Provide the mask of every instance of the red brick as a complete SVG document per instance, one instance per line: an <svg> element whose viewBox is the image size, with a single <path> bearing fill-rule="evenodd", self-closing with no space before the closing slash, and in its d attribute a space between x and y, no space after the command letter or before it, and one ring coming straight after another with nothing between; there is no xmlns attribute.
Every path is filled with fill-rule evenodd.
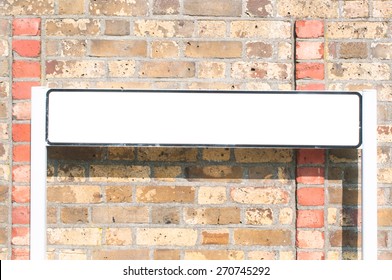
<svg viewBox="0 0 392 280"><path fill-rule="evenodd" d="M296 66L296 79L308 79L323 80L324 78L324 64L322 63L297 63Z"/></svg>
<svg viewBox="0 0 392 280"><path fill-rule="evenodd" d="M296 59L320 59L324 57L324 43L320 42L313 42L301 41L296 43Z"/></svg>
<svg viewBox="0 0 392 280"><path fill-rule="evenodd" d="M12 202L21 203L26 203L30 202L30 187L28 186L14 186L12 189Z"/></svg>
<svg viewBox="0 0 392 280"><path fill-rule="evenodd" d="M298 210L297 213L297 227L302 228L320 228L324 226L324 211L322 210Z"/></svg>
<svg viewBox="0 0 392 280"><path fill-rule="evenodd" d="M13 161L16 162L30 162L30 145L14 145L13 150Z"/></svg>
<svg viewBox="0 0 392 280"><path fill-rule="evenodd" d="M21 124L17 123L12 125L12 138L14 142L30 142L30 138L31 126L30 124L24 124L26 123Z"/></svg>
<svg viewBox="0 0 392 280"><path fill-rule="evenodd" d="M19 206L17 207L13 207L12 212L12 224L29 224L30 220L30 210L28 207L24 206Z"/></svg>
<svg viewBox="0 0 392 280"><path fill-rule="evenodd" d="M296 85L296 90L305 90L303 91L310 90L312 91L317 90L315 91L321 90L325 90L325 84L315 83L306 83L308 84L304 84Z"/></svg>
<svg viewBox="0 0 392 280"><path fill-rule="evenodd" d="M13 248L12 251L11 259L14 260L29 260L30 256L30 252L29 249L21 248Z"/></svg>
<svg viewBox="0 0 392 280"><path fill-rule="evenodd" d="M31 118L31 103L29 102L21 102L19 103L14 103L13 106L13 118L16 120L30 120Z"/></svg>
<svg viewBox="0 0 392 280"><path fill-rule="evenodd" d="M40 27L41 19L39 18L22 18L20 19L14 19L13 22L13 36L20 35L26 35L35 36L40 35Z"/></svg>
<svg viewBox="0 0 392 280"><path fill-rule="evenodd" d="M23 57L37 57L40 55L41 49L41 45L40 41L36 40L14 40L12 44L12 49L19 55Z"/></svg>
<svg viewBox="0 0 392 280"><path fill-rule="evenodd" d="M13 78L40 78L41 72L41 67L40 62L36 61L14 61L13 64L12 68Z"/></svg>
<svg viewBox="0 0 392 280"><path fill-rule="evenodd" d="M40 82L14 82L12 85L12 92L13 98L14 100L31 99L31 87L36 86L40 86Z"/></svg>
<svg viewBox="0 0 392 280"><path fill-rule="evenodd" d="M325 255L324 252L298 252L297 255L297 260L323 260L325 259Z"/></svg>
<svg viewBox="0 0 392 280"><path fill-rule="evenodd" d="M309 184L324 184L324 168L314 167L299 167L301 168L297 168L297 181L298 183Z"/></svg>
<svg viewBox="0 0 392 280"><path fill-rule="evenodd" d="M12 228L12 239L11 244L14 245L29 245L29 228L27 227L16 227Z"/></svg>
<svg viewBox="0 0 392 280"><path fill-rule="evenodd" d="M324 205L324 189L322 188L301 188L297 190L297 200L299 205L304 206L320 206Z"/></svg>
<svg viewBox="0 0 392 280"><path fill-rule="evenodd" d="M299 149L297 153L297 164L301 165L302 164L324 164L325 162L325 150L323 149Z"/></svg>
<svg viewBox="0 0 392 280"><path fill-rule="evenodd" d="M295 32L297 37L300 38L316 38L323 37L324 35L324 23L323 21L315 20L301 20L296 22L295 27Z"/></svg>
<svg viewBox="0 0 392 280"><path fill-rule="evenodd" d="M28 165L15 165L17 166L13 166L13 170L12 174L13 178L13 182L20 183L29 183L30 181L30 166Z"/></svg>

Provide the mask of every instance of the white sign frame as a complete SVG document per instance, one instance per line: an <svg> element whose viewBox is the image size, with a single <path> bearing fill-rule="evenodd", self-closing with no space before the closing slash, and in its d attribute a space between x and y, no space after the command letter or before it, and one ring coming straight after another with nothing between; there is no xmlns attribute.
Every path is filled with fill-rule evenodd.
<svg viewBox="0 0 392 280"><path fill-rule="evenodd" d="M336 92L301 92L297 91L287 92L223 92L201 91L131 91L109 90L54 90L44 87L32 87L32 103L31 160L31 201L30 258L36 260L46 259L46 187L47 147L53 145L81 145L85 146L96 145L122 145L167 146L214 146L237 147L259 147L263 148L276 147L303 148L334 148L343 147L358 148L362 149L362 211L363 218L362 229L363 239L362 250L363 259L377 260L377 139L376 135L377 119L377 92L373 90L364 91L360 93ZM49 125L53 125L50 110L55 103L50 104L50 95L56 92L85 93L120 92L125 94L136 92L146 94L150 93L169 94L193 94L196 99L202 99L208 96L220 97L213 102L221 101L224 96L248 97L255 98L258 94L289 95L294 99L317 94L318 99L324 96L344 97L351 93L359 98L359 111L354 111L359 114L359 122L347 122L351 125L358 125L358 135L358 141L351 137L349 143L345 140L343 144L331 144L319 143L311 144L307 142L303 144L297 139L293 144L280 142L276 143L264 142L260 144L253 142L245 143L232 141L222 142L222 137L218 142L212 141L205 143L206 139L202 139L198 142L190 143L188 139L173 143L173 138L168 142L158 143L154 141L123 143L126 138L122 138L118 141L99 142L87 141L81 143L72 141L61 141L62 135L53 137L55 129ZM277 108L282 105L282 99L278 98L272 100L268 107L273 106ZM55 122L55 126L63 125L61 113ZM312 107L310 100L301 100L298 104L307 102L306 106ZM85 115L92 107L85 108L86 102L82 105ZM280 118L276 116L274 118L280 125L285 117ZM295 113L304 109L296 105ZM299 121L307 122L307 118L303 118ZM258 100L251 100L252 104ZM231 133L224 136L231 137ZM286 105L285 110L290 108ZM328 120L323 117L323 121ZM236 100L233 104L240 101ZM314 102L318 100L313 98Z"/></svg>

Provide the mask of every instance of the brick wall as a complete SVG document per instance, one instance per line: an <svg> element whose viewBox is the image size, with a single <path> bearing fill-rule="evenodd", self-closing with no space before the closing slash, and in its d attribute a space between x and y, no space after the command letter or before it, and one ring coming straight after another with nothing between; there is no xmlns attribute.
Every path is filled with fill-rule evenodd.
<svg viewBox="0 0 392 280"><path fill-rule="evenodd" d="M113 0L111 5L101 0L4 0L0 5L0 259L25 259L29 257L30 125L30 87L36 85L64 88L96 88L284 90L303 89L359 90L373 88L378 89L379 221L379 258L392 259L392 116L392 85L391 79L392 51L392 1L354 1L218 0L212 1L190 0ZM356 150L219 149L190 148L51 148L48 152L48 259L355 259L360 258L361 235L360 186L360 153Z"/></svg>

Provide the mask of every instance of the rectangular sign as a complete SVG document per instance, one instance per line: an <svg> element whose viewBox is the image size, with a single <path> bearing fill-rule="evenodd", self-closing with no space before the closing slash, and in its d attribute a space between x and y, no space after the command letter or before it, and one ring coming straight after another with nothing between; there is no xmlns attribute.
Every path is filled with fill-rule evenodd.
<svg viewBox="0 0 392 280"><path fill-rule="evenodd" d="M188 145L197 146L276 147L359 147L361 143L361 130L362 118L361 109L362 95L356 92L289 92L184 91L108 90L66 90L50 89L47 94L47 122L46 137L49 145L117 145L178 146Z"/></svg>

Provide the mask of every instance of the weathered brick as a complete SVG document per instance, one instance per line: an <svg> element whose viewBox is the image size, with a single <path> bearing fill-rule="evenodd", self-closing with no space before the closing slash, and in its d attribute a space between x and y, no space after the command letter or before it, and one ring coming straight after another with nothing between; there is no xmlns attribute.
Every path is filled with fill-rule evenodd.
<svg viewBox="0 0 392 280"><path fill-rule="evenodd" d="M132 243L132 229L128 228L107 228L105 232L105 236L106 244L109 245L122 246L131 245Z"/></svg>
<svg viewBox="0 0 392 280"><path fill-rule="evenodd" d="M367 43L363 42L348 42L346 43L342 43L340 46L340 58L346 59L350 59L357 58L359 59L368 57Z"/></svg>
<svg viewBox="0 0 392 280"><path fill-rule="evenodd" d="M235 149L234 152L235 157L238 162L247 163L258 163L256 162L265 163L276 162L283 163L287 163L293 161L293 151L288 149L257 149L246 148L242 149Z"/></svg>
<svg viewBox="0 0 392 280"><path fill-rule="evenodd" d="M104 33L105 35L114 36L123 36L130 35L130 22L126 20L106 20L105 23L105 29Z"/></svg>
<svg viewBox="0 0 392 280"><path fill-rule="evenodd" d="M392 260L392 252L384 251L385 252L380 252L378 255L378 260Z"/></svg>
<svg viewBox="0 0 392 280"><path fill-rule="evenodd" d="M59 251L59 260L87 260L87 254L86 250L74 249L68 250L64 249Z"/></svg>
<svg viewBox="0 0 392 280"><path fill-rule="evenodd" d="M125 249L120 250L116 249L117 250L99 250L93 251L92 255L92 259L95 260L148 260L149 258L149 250L147 249L137 249L123 250Z"/></svg>
<svg viewBox="0 0 392 280"><path fill-rule="evenodd" d="M298 204L304 206L320 206L324 205L324 189L322 188L313 188L309 187L311 188L299 188L297 191L297 196Z"/></svg>
<svg viewBox="0 0 392 280"><path fill-rule="evenodd" d="M90 1L89 8L90 13L94 15L120 16L142 16L147 15L148 9L148 2L143 0L113 0L109 6L106 0L97 0L93 1Z"/></svg>
<svg viewBox="0 0 392 280"><path fill-rule="evenodd" d="M179 47L177 42L173 41L155 41L151 43L151 54L152 58L171 58L178 57L179 53Z"/></svg>
<svg viewBox="0 0 392 280"><path fill-rule="evenodd" d="M8 242L8 231L6 234L6 229L4 228L0 228L0 245L6 245ZM1 258L0 258L0 260L5 260Z"/></svg>
<svg viewBox="0 0 392 280"><path fill-rule="evenodd" d="M245 256L243 251L227 250L198 250L194 251L185 251L184 259L187 260L243 260Z"/></svg>
<svg viewBox="0 0 392 280"><path fill-rule="evenodd" d="M12 260L29 260L30 258L30 253L29 249L23 248L12 248L11 259Z"/></svg>
<svg viewBox="0 0 392 280"><path fill-rule="evenodd" d="M141 182L150 181L150 166L139 166L131 165L133 166L119 165L90 165L90 180L96 182L127 182Z"/></svg>
<svg viewBox="0 0 392 280"><path fill-rule="evenodd" d="M273 213L272 209L268 208L250 208L252 209L247 209L245 213L246 221L247 224L256 225L270 225L274 222L273 219Z"/></svg>
<svg viewBox="0 0 392 280"><path fill-rule="evenodd" d="M148 208L140 206L102 206L100 207L94 207L92 210L91 218L94 223L112 224L117 223L147 223L149 219L148 216Z"/></svg>
<svg viewBox="0 0 392 280"><path fill-rule="evenodd" d="M40 35L40 31L41 19L39 18L16 18L18 19L14 19L12 23L13 33L14 36L20 35L23 36L33 36Z"/></svg>
<svg viewBox="0 0 392 280"><path fill-rule="evenodd" d="M357 22L338 22L329 22L327 26L327 32L326 36L331 39L368 39L387 38L388 26L386 22L367 22L363 21Z"/></svg>
<svg viewBox="0 0 392 280"><path fill-rule="evenodd" d="M227 180L233 180L235 181L243 178L243 168L239 166L232 166L216 165L211 166L190 166L185 168L185 174L186 178L191 179L206 179Z"/></svg>
<svg viewBox="0 0 392 280"><path fill-rule="evenodd" d="M330 79L339 80L353 80L351 79L360 80L389 80L391 75L390 72L390 67L388 64L378 63L328 63L328 73Z"/></svg>
<svg viewBox="0 0 392 280"><path fill-rule="evenodd" d="M383 59L388 59L388 60L392 59L392 43L373 43L371 46L372 50L372 54L374 58Z"/></svg>
<svg viewBox="0 0 392 280"><path fill-rule="evenodd" d="M8 220L9 207L3 206L5 205L0 205L0 223L9 223Z"/></svg>
<svg viewBox="0 0 392 280"><path fill-rule="evenodd" d="M170 182L174 182L178 176L182 175L182 168L179 166L161 166L159 167L155 167L154 170L154 179L157 180Z"/></svg>
<svg viewBox="0 0 392 280"><path fill-rule="evenodd" d="M378 225L381 226L392 226L392 209L390 208L385 208L383 209L378 209Z"/></svg>
<svg viewBox="0 0 392 280"><path fill-rule="evenodd" d="M298 168L297 169L297 181L298 183L307 184L323 184L324 182L324 168L316 167L300 167Z"/></svg>
<svg viewBox="0 0 392 280"><path fill-rule="evenodd" d="M158 207L160 208L156 208L152 209L151 214L151 220L152 224L179 224L180 220L180 214L178 209L176 208L170 208Z"/></svg>
<svg viewBox="0 0 392 280"><path fill-rule="evenodd" d="M195 76L195 63L186 61L146 61L141 63L139 73L140 77L161 78L190 78Z"/></svg>
<svg viewBox="0 0 392 280"><path fill-rule="evenodd" d="M277 11L279 16L285 16L299 18L304 18L308 17L313 18L337 18L339 14L339 5L338 1L314 0L310 2L305 0L300 0L298 1L278 1L277 6Z"/></svg>
<svg viewBox="0 0 392 280"><path fill-rule="evenodd" d="M87 53L87 41L85 40L61 40L60 44L59 55L63 57L81 57L86 55Z"/></svg>
<svg viewBox="0 0 392 280"><path fill-rule="evenodd" d="M127 160L131 161L135 159L135 153L134 155L135 149L136 148L130 147L108 147L108 159L111 160Z"/></svg>
<svg viewBox="0 0 392 280"><path fill-rule="evenodd" d="M184 0L184 14L194 16L241 16L242 10L242 0L212 0L207 2L202 0Z"/></svg>
<svg viewBox="0 0 392 280"><path fill-rule="evenodd" d="M301 63L297 63L295 67L296 67L296 79L306 79L323 80L324 78L324 65L323 63L311 62L303 62Z"/></svg>
<svg viewBox="0 0 392 280"><path fill-rule="evenodd" d="M324 43L322 42L317 42L309 41L311 42L305 41L300 41L296 43L296 59L322 59L324 56Z"/></svg>
<svg viewBox="0 0 392 280"><path fill-rule="evenodd" d="M120 60L118 61L109 61L108 64L109 71L108 75L111 77L132 77L135 73L135 65L136 65L134 60Z"/></svg>
<svg viewBox="0 0 392 280"><path fill-rule="evenodd" d="M297 164L301 165L304 164L324 164L325 160L325 150L323 149L299 149L297 153Z"/></svg>
<svg viewBox="0 0 392 280"><path fill-rule="evenodd" d="M3 59L5 60L0 60L0 77L9 77L9 73L10 65L9 60L7 60Z"/></svg>
<svg viewBox="0 0 392 280"><path fill-rule="evenodd" d="M392 3L391 1L379 0L381 1L378 0L374 1L373 2L373 17L385 18L389 19L391 15L392 11Z"/></svg>
<svg viewBox="0 0 392 280"><path fill-rule="evenodd" d="M131 186L107 186L106 188L105 186L105 191L106 201L109 203L115 203L132 202L132 195L133 187Z"/></svg>
<svg viewBox="0 0 392 280"><path fill-rule="evenodd" d="M285 225L291 224L293 220L293 210L290 208L281 208L279 212L279 223Z"/></svg>
<svg viewBox="0 0 392 280"><path fill-rule="evenodd" d="M192 203L195 198L195 188L193 187L177 186L173 187L167 186L155 186L157 187L151 186L152 187L146 186L136 187L136 199L138 202L161 203L179 202L186 203Z"/></svg>
<svg viewBox="0 0 392 280"><path fill-rule="evenodd" d="M236 207L226 207L224 208L190 208L186 209L184 219L187 224L207 224L218 225L223 224L221 225L234 224L240 224L241 217L240 216L240 209Z"/></svg>
<svg viewBox="0 0 392 280"><path fill-rule="evenodd" d="M134 32L136 36L153 37L166 37L170 38L171 37L192 37L194 30L194 22L190 21L180 20L171 21L165 20L167 21L161 20L137 20L134 24Z"/></svg>
<svg viewBox="0 0 392 280"><path fill-rule="evenodd" d="M293 53L292 44L288 42L279 42L278 45L278 51L277 49L278 54L278 58L283 60L287 60L292 59L293 55Z"/></svg>
<svg viewBox="0 0 392 280"><path fill-rule="evenodd" d="M392 182L392 168L380 168L378 171L378 182L381 183L391 184Z"/></svg>
<svg viewBox="0 0 392 280"><path fill-rule="evenodd" d="M47 189L47 196L48 202L65 203L100 203L102 200L101 188L98 186L89 186L91 185L79 186L74 185L64 186L60 185L58 186L49 186Z"/></svg>
<svg viewBox="0 0 392 280"><path fill-rule="evenodd" d="M69 207L65 208L63 208L62 207L60 215L62 224L63 223L69 224L86 223L88 222L88 208L84 207Z"/></svg>
<svg viewBox="0 0 392 280"><path fill-rule="evenodd" d="M147 55L147 45L146 41L142 40L91 40L91 47L90 56L97 57L110 57L115 56L134 57L139 56L143 57Z"/></svg>
<svg viewBox="0 0 392 280"><path fill-rule="evenodd" d="M11 20L3 18L1 19L0 20L0 36L8 36L10 33L10 24Z"/></svg>
<svg viewBox="0 0 392 280"><path fill-rule="evenodd" d="M246 14L251 16L260 17L269 17L273 15L274 3L270 0L249 0L247 1L246 10Z"/></svg>
<svg viewBox="0 0 392 280"><path fill-rule="evenodd" d="M278 80L290 80L291 74L292 65L284 63L278 63L268 62L270 63L262 62L245 62L239 61L241 62L233 62L231 70L231 77L238 79L255 79Z"/></svg>
<svg viewBox="0 0 392 280"><path fill-rule="evenodd" d="M0 40L0 57L7 57L9 54L9 45L7 41L5 40Z"/></svg>
<svg viewBox="0 0 392 280"><path fill-rule="evenodd" d="M337 217L338 213L337 208L328 208L327 218L328 224L332 225L336 224L337 220Z"/></svg>
<svg viewBox="0 0 392 280"><path fill-rule="evenodd" d="M300 228L320 228L324 226L324 210L298 210L297 213L297 227Z"/></svg>
<svg viewBox="0 0 392 280"><path fill-rule="evenodd" d="M198 35L199 37L212 38L221 38L225 37L226 33L226 22L222 21L206 20L201 20L197 22L197 27Z"/></svg>
<svg viewBox="0 0 392 280"><path fill-rule="evenodd" d="M180 252L179 250L163 249L157 249L159 250L154 250L154 260L180 260Z"/></svg>
<svg viewBox="0 0 392 280"><path fill-rule="evenodd" d="M247 246L251 245L272 246L288 246L292 245L291 235L291 231L287 230L283 230L276 229L272 230L252 229L234 229L234 241L236 245L243 245Z"/></svg>
<svg viewBox="0 0 392 280"><path fill-rule="evenodd" d="M76 60L51 60L46 62L46 77L49 78L97 78L105 76L105 64L103 61L87 60L76 61Z"/></svg>
<svg viewBox="0 0 392 280"><path fill-rule="evenodd" d="M70 163L72 164L61 164L58 168L57 180L61 182L82 182L86 181L86 170L84 166L76 164Z"/></svg>
<svg viewBox="0 0 392 280"><path fill-rule="evenodd" d="M136 244L143 246L179 246L187 247L195 245L197 240L197 232L195 229L187 228L138 228L136 234Z"/></svg>
<svg viewBox="0 0 392 280"><path fill-rule="evenodd" d="M72 14L70 15L83 14L84 12L84 6L85 0L59 0L58 2L59 10L59 14L64 15L65 15Z"/></svg>
<svg viewBox="0 0 392 280"><path fill-rule="evenodd" d="M6 202L4 201L8 200L8 195L9 191L8 193L9 188L8 186L0 185L0 202Z"/></svg>
<svg viewBox="0 0 392 280"><path fill-rule="evenodd" d="M291 38L291 26L290 22L284 21L272 21L261 20L257 21L234 21L231 23L230 30L231 31L230 36L232 37L266 39L287 39ZM275 32L271 32L272 29Z"/></svg>
<svg viewBox="0 0 392 280"><path fill-rule="evenodd" d="M31 87L34 86L39 86L40 84L40 82L14 82L12 85L12 93L13 99L17 100L24 99L30 99L31 97Z"/></svg>
<svg viewBox="0 0 392 280"><path fill-rule="evenodd" d="M198 68L197 75L200 78L207 78L205 79L213 78L211 79L224 78L225 76L226 64L223 62L221 62L201 61Z"/></svg>
<svg viewBox="0 0 392 280"><path fill-rule="evenodd" d="M0 106L0 119L7 119L8 117L8 107L6 103L1 103Z"/></svg>
<svg viewBox="0 0 392 280"><path fill-rule="evenodd" d="M381 142L392 142L392 126L390 125L381 125L377 127L378 137L378 141Z"/></svg>
<svg viewBox="0 0 392 280"><path fill-rule="evenodd" d="M103 149L99 147L74 147L70 146L64 147L52 146L48 148L48 158L52 160L57 160L62 161L60 160L83 161L88 161L99 160L103 159L104 153Z"/></svg>
<svg viewBox="0 0 392 280"><path fill-rule="evenodd" d="M41 66L39 62L35 61L14 61L12 65L12 74L13 78L40 78L41 76Z"/></svg>
<svg viewBox="0 0 392 280"><path fill-rule="evenodd" d="M57 215L58 209L54 207L47 206L47 214L46 216L47 220L47 224L56 224L57 222Z"/></svg>
<svg viewBox="0 0 392 280"><path fill-rule="evenodd" d="M280 188L264 187L243 187L239 188L231 188L231 197L234 201L238 203L253 204L285 204L289 202L290 198L288 191Z"/></svg>
<svg viewBox="0 0 392 280"><path fill-rule="evenodd" d="M142 147L138 149L138 159L143 162L148 161L155 161L176 162L176 161L183 162L193 162L197 160L197 149L193 148L172 148L156 147L152 148L148 147Z"/></svg>
<svg viewBox="0 0 392 280"><path fill-rule="evenodd" d="M19 103L14 103L13 105L12 116L13 114L13 119L18 120L30 120L31 110L31 103L29 102L21 102Z"/></svg>
<svg viewBox="0 0 392 280"><path fill-rule="evenodd" d="M323 37L324 35L324 22L319 20L297 20L295 24L295 32L297 37L300 38L316 38Z"/></svg>
<svg viewBox="0 0 392 280"><path fill-rule="evenodd" d="M352 149L332 149L330 150L329 151L329 159L331 162L338 163L358 163L360 155L358 150Z"/></svg>
<svg viewBox="0 0 392 280"><path fill-rule="evenodd" d="M198 191L198 204L221 204L225 203L227 199L226 194L226 188L224 187L200 187Z"/></svg>
<svg viewBox="0 0 392 280"><path fill-rule="evenodd" d="M361 227L362 223L361 216L361 210L359 209L348 208L344 208L340 210L340 214L339 225L343 227Z"/></svg>
<svg viewBox="0 0 392 280"><path fill-rule="evenodd" d="M213 90L233 90L237 89L238 90L240 89L240 85L238 82L234 83L220 82L193 82L186 86L187 89L206 90L212 89Z"/></svg>
<svg viewBox="0 0 392 280"><path fill-rule="evenodd" d="M5 98L9 97L10 91L10 85L9 87L10 83L7 81L0 81L0 98Z"/></svg>
<svg viewBox="0 0 392 280"><path fill-rule="evenodd" d="M337 230L330 233L330 239L329 237L330 245L333 247L350 247L355 248L360 246L361 242L361 234L358 232L354 230L347 229L345 230Z"/></svg>
<svg viewBox="0 0 392 280"><path fill-rule="evenodd" d="M178 14L180 9L180 4L179 0L154 0L153 5L153 14L162 15Z"/></svg>
<svg viewBox="0 0 392 280"><path fill-rule="evenodd" d="M102 229L98 228L47 228L47 239L49 245L65 245L86 246L97 246L101 245L102 235Z"/></svg>
<svg viewBox="0 0 392 280"><path fill-rule="evenodd" d="M16 123L12 125L12 138L14 142L28 142L30 141L30 137L31 125L29 124L20 123Z"/></svg>
<svg viewBox="0 0 392 280"><path fill-rule="evenodd" d="M276 258L276 252L274 251L251 251L249 252L248 253L248 260L275 260Z"/></svg>
<svg viewBox="0 0 392 280"><path fill-rule="evenodd" d="M54 0L48 0L44 1L40 0L31 0L27 2L24 0L6 0L1 2L1 6L2 10L0 14L5 15L50 15L54 14Z"/></svg>
<svg viewBox="0 0 392 280"><path fill-rule="evenodd" d="M201 232L202 241L200 242L204 245L225 245L229 244L229 231L225 229L220 229L216 230L205 230Z"/></svg>
<svg viewBox="0 0 392 280"><path fill-rule="evenodd" d="M17 206L12 208L12 224L29 224L30 222L30 211L29 207L25 206ZM1 221L4 222L6 221Z"/></svg>
<svg viewBox="0 0 392 280"><path fill-rule="evenodd" d="M246 49L247 57L250 58L271 58L273 55L273 45L268 43L260 42L250 42L246 43Z"/></svg>
<svg viewBox="0 0 392 280"><path fill-rule="evenodd" d="M325 84L321 83L317 83L307 82L305 81L306 83L297 84L296 86L296 90L309 91L318 91L325 90Z"/></svg>
<svg viewBox="0 0 392 280"><path fill-rule="evenodd" d="M369 10L368 1L361 0L363 1L344 1L343 6L343 16L346 18L361 18L368 17L369 15Z"/></svg>
<svg viewBox="0 0 392 280"><path fill-rule="evenodd" d="M318 249L322 249L324 246L324 232L319 231L315 230L311 231L302 230L298 230L296 236L296 244L299 248Z"/></svg>
<svg viewBox="0 0 392 280"><path fill-rule="evenodd" d="M233 41L218 41L220 42L212 41L188 41L186 45L185 52L185 56L189 57L202 58L236 58L241 57L242 53L242 43Z"/></svg>
<svg viewBox="0 0 392 280"><path fill-rule="evenodd" d="M100 31L100 24L99 20L93 19L74 19L69 18L65 19L50 19L46 20L45 24L46 36L81 36L98 35Z"/></svg>
<svg viewBox="0 0 392 280"><path fill-rule="evenodd" d="M12 169L12 178L13 182L18 183L29 183L30 181L30 165L14 165ZM5 175L7 176L9 174L1 174L2 172L0 171L0 175ZM8 173L8 170L6 169L5 168L3 172L7 172ZM3 179L7 179L9 178L5 178Z"/></svg>
<svg viewBox="0 0 392 280"><path fill-rule="evenodd" d="M323 260L325 259L325 255L324 252L304 252L302 251L297 253L297 259L300 260Z"/></svg>
<svg viewBox="0 0 392 280"><path fill-rule="evenodd" d="M228 161L230 158L230 153L231 153L229 148L204 148L202 151L203 155L202 156L203 160L210 161Z"/></svg>
<svg viewBox="0 0 392 280"><path fill-rule="evenodd" d="M6 181L10 179L10 166L8 165L0 164L0 180ZM15 177L14 175L13 173L13 177ZM12 169L15 170L15 168Z"/></svg>
<svg viewBox="0 0 392 280"><path fill-rule="evenodd" d="M29 203L30 201L30 186L13 186L12 189L12 202L21 203Z"/></svg>

